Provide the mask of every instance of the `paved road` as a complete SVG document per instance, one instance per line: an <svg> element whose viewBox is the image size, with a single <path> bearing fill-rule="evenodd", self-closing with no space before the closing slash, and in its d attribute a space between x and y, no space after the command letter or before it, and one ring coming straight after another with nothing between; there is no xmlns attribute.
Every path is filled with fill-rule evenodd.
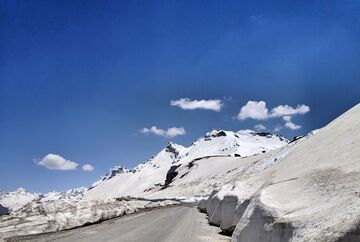
<svg viewBox="0 0 360 242"><path fill-rule="evenodd" d="M198 212L196 208L188 207L169 207L140 214L132 215L127 217L111 220L98 224L48 235L42 235L31 238L26 238L26 241L46 241L73 242L77 241L82 242L146 242L178 242L215 241L229 241L229 237L219 235L220 229L216 227L209 226L206 219L206 215Z"/></svg>

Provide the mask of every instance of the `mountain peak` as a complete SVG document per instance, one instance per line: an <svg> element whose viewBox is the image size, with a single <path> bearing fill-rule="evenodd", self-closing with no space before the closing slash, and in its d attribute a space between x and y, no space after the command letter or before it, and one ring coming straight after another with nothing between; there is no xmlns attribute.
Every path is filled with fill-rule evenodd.
<svg viewBox="0 0 360 242"><path fill-rule="evenodd" d="M177 158L178 157L181 150L185 148L181 145L171 142L169 142L165 148L165 151L170 153L175 157L173 158Z"/></svg>
<svg viewBox="0 0 360 242"><path fill-rule="evenodd" d="M226 136L227 136L228 131L221 130L215 129L211 131L206 133L205 138L217 137Z"/></svg>
<svg viewBox="0 0 360 242"><path fill-rule="evenodd" d="M13 192L20 193L26 193L27 191L25 188L19 187Z"/></svg>

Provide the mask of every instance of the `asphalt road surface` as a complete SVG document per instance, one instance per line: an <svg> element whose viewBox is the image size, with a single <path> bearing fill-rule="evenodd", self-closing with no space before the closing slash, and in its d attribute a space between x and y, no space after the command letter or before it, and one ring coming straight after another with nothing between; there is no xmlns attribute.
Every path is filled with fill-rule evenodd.
<svg viewBox="0 0 360 242"><path fill-rule="evenodd" d="M47 241L70 242L119 242L185 242L210 241L212 242L219 241L230 241L230 238L219 234L220 229L208 224L205 214L199 213L197 209L192 207L168 207L126 217L110 220L97 224L61 232L28 237L21 239L21 241Z"/></svg>

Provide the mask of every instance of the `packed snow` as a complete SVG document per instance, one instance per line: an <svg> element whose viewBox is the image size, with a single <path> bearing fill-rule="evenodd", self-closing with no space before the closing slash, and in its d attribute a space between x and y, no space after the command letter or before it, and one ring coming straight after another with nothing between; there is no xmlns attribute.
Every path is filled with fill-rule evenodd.
<svg viewBox="0 0 360 242"><path fill-rule="evenodd" d="M81 198L71 200L63 199L48 201L39 201L32 202L20 208L13 210L10 215L5 215L0 217L0 240L11 237L49 232L53 232L98 222L136 212L140 210L180 204L178 202L167 200L163 201L129 200L119 200L113 199L105 201L87 201Z"/></svg>
<svg viewBox="0 0 360 242"><path fill-rule="evenodd" d="M199 209L208 213L210 223L218 225L226 232L233 232L231 241L284 241L303 242L312 241L316 242L347 241L359 241L360 203L359 195L360 173L360 133L358 129L360 125L360 105L358 105L321 129L290 144L285 148L259 160L254 164L260 164L272 157L276 158L271 166L266 166L260 169L245 168L242 175L237 176L235 180L223 186L219 191L215 191L205 200L199 201Z"/></svg>

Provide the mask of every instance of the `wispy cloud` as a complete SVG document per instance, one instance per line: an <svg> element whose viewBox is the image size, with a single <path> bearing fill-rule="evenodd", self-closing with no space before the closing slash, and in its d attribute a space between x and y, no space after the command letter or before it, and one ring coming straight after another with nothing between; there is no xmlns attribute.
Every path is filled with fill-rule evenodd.
<svg viewBox="0 0 360 242"><path fill-rule="evenodd" d="M170 105L173 106L177 106L182 109L185 110L190 110L201 109L210 110L218 112L220 111L223 105L222 101L218 99L213 99L207 100L201 99L203 100L192 100L188 98L180 98L182 99L175 100L171 100Z"/></svg>
<svg viewBox="0 0 360 242"><path fill-rule="evenodd" d="M94 167L90 164L85 164L82 166L82 170L85 171L90 172L94 170Z"/></svg>
<svg viewBox="0 0 360 242"><path fill-rule="evenodd" d="M155 127L157 126L153 126L150 128L144 128L140 130L141 133L146 134L152 134L169 138L175 137L181 135L185 135L186 133L185 129L182 127L172 127L165 130L160 128Z"/></svg>
<svg viewBox="0 0 360 242"><path fill-rule="evenodd" d="M257 131L262 131L266 130L266 127L265 126L261 124L258 124L254 126L254 129Z"/></svg>
<svg viewBox="0 0 360 242"><path fill-rule="evenodd" d="M240 120L250 119L261 120L266 120L272 118L282 118L285 122L285 127L286 127L292 130L300 129L302 127L296 124L291 121L292 117L296 115L302 115L307 113L310 111L310 107L303 104L295 106L295 108L291 106L287 105L280 105L273 108L269 111L266 105L266 101L248 101L240 110L239 114L236 116Z"/></svg>
<svg viewBox="0 0 360 242"><path fill-rule="evenodd" d="M52 153L48 154L43 158L39 161L35 161L37 164L38 165L46 167L47 169L54 170L74 170L77 168L78 164L75 162L68 160L67 160L61 156L56 154L50 154Z"/></svg>

